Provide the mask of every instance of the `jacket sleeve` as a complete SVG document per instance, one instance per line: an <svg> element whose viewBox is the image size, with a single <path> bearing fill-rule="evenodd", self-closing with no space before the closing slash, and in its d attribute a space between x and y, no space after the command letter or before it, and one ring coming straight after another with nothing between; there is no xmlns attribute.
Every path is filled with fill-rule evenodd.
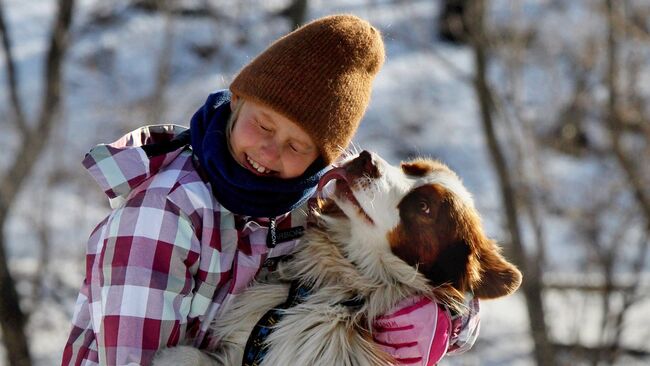
<svg viewBox="0 0 650 366"><path fill-rule="evenodd" d="M214 285L204 285L197 275L203 255L201 246L190 220L174 204L163 198L149 197L142 193L143 197L132 197L123 208L115 210L108 220L91 270L90 303L93 330L97 341L97 351L100 364L119 365L137 364L148 365L158 348L174 346L184 338L188 322L205 306L206 298L211 298L214 289ZM203 271L218 271L218 253L206 253L208 262L216 259L216 265L207 264ZM161 208L160 200L165 202Z"/></svg>
<svg viewBox="0 0 650 366"><path fill-rule="evenodd" d="M467 310L467 312L461 315L454 315L451 319L451 332L449 344L447 351L447 355L459 355L469 350L474 344L478 336L480 329L480 300L469 295L465 303Z"/></svg>
<svg viewBox="0 0 650 366"><path fill-rule="evenodd" d="M73 365L82 365L95 362L96 364L97 358L96 348L92 348L92 331L90 317L90 308L87 295L89 286L85 279L78 296L72 319L72 328L69 334L68 339L64 347L61 364L62 366Z"/></svg>

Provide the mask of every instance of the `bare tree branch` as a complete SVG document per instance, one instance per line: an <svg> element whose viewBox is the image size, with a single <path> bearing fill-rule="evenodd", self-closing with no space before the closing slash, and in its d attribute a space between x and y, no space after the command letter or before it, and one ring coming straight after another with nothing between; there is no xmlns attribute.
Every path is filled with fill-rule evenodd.
<svg viewBox="0 0 650 366"><path fill-rule="evenodd" d="M2 36L2 45L5 56L5 61L7 65L7 80L9 92L10 102L14 114L14 118L9 120L14 122L15 126L24 139L28 134L28 127L27 123L19 96L18 87L17 74L11 45L11 41L5 19L4 10L4 4L2 0L0 0L0 32Z"/></svg>
<svg viewBox="0 0 650 366"><path fill-rule="evenodd" d="M45 147L57 115L61 96L61 79L63 58L66 50L69 31L72 19L74 0L59 0L58 7L58 12L51 35L45 68L44 88L40 112L34 129L26 129L22 142L12 164L4 175L0 179L0 322L9 365L24 366L31 366L31 360L28 343L24 331L26 318L20 307L19 300L14 281L8 267L8 259L5 252L6 244L3 232L10 210L25 179L29 174Z"/></svg>
<svg viewBox="0 0 650 366"><path fill-rule="evenodd" d="M623 303L614 320L612 338L609 345L610 353L609 361L613 363L620 354L622 349L621 338L623 332L625 320L631 307L645 296L647 297L648 291L641 288L641 276L644 270L647 266L646 260L650 251L650 239L647 235L643 237L638 245L638 251L635 262L633 264L633 275L635 279L632 283L631 286L623 291Z"/></svg>
<svg viewBox="0 0 650 366"><path fill-rule="evenodd" d="M74 0L59 0L59 12L51 36L46 60L44 88L39 116L35 128L29 130L18 151L13 163L4 175L0 179L0 209L8 210L16 196L22 183L33 167L47 141L57 115L60 101L62 66L63 57L67 47L68 34L72 18L72 12Z"/></svg>
<svg viewBox="0 0 650 366"><path fill-rule="evenodd" d="M607 12L608 25L607 44L607 83L609 91L608 105L609 113L607 120L610 131L611 142L614 153L618 163L623 171L628 182L632 188L637 202L643 213L646 220L646 230L650 231L650 199L644 189L645 184L635 168L633 161L629 158L624 150L621 142L622 136L621 121L619 111L618 89L617 88L619 82L618 55L618 45L616 40L615 11L612 0L605 0Z"/></svg>
<svg viewBox="0 0 650 366"><path fill-rule="evenodd" d="M541 271L538 262L529 259L525 251L522 239L520 222L516 201L516 190L509 172L504 152L499 144L492 115L495 97L488 84L486 75L487 63L487 53L483 20L485 12L485 2L478 0L472 3L472 11L467 13L473 23L467 23L470 28L470 41L474 51L476 72L474 83L480 109L480 113L487 144L496 169L509 231L511 239L513 258L524 274L524 279L522 287L526 300L532 335L535 345L534 354L538 365L548 366L556 365L554 351L548 337L548 333L546 329L542 296Z"/></svg>
<svg viewBox="0 0 650 366"><path fill-rule="evenodd" d="M165 19L163 43L158 59L158 66L156 69L155 84L149 108L149 123L159 123L165 112L165 93L169 80L171 69L171 62L173 54L174 26L174 16L171 12L171 5L169 1L162 1L157 5L161 7Z"/></svg>
<svg viewBox="0 0 650 366"><path fill-rule="evenodd" d="M308 0L292 0L289 5L280 11L277 15L285 17L290 21L292 25L292 29L296 29L305 23L307 12L308 4Z"/></svg>

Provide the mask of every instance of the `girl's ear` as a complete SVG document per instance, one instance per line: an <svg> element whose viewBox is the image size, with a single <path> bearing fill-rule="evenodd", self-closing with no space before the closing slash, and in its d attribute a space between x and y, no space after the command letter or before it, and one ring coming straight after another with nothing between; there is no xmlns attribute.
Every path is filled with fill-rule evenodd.
<svg viewBox="0 0 650 366"><path fill-rule="evenodd" d="M235 94L232 94L230 104L231 112L234 112L236 108L237 104L238 103L240 98Z"/></svg>

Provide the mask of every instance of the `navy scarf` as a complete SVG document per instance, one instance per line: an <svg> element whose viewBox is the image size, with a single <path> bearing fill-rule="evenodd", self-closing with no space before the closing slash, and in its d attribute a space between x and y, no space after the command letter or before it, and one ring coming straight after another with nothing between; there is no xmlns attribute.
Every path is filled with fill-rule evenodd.
<svg viewBox="0 0 650 366"><path fill-rule="evenodd" d="M256 217L275 217L286 213L300 206L308 200L314 193L318 182L326 170L323 160L319 157L300 177L289 179L283 179L272 177L263 177L256 175L240 165L232 156L229 149L226 133L226 126L231 113L230 104L231 94L227 89L210 94L205 103L192 117L190 127L192 149L202 167L207 173L213 192L220 204L233 213Z"/></svg>

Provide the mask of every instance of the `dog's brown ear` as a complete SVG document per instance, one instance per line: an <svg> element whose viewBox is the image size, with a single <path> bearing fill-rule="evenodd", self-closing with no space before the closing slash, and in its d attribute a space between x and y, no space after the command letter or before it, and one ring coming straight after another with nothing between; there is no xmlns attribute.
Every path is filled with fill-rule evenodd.
<svg viewBox="0 0 650 366"><path fill-rule="evenodd" d="M478 260L480 267L480 280L473 284L474 295L478 298L483 299L491 299L509 295L518 289L521 284L522 278L521 272L512 264L505 259L500 253L496 243L490 240L486 240L479 248Z"/></svg>

